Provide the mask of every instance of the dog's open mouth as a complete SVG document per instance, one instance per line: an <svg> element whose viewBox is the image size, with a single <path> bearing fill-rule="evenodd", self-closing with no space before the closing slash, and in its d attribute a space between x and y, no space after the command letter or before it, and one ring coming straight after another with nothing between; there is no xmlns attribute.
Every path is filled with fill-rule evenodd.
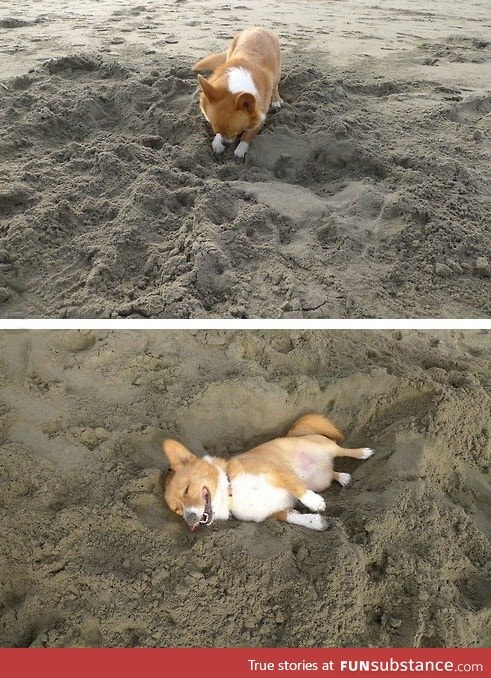
<svg viewBox="0 0 491 678"><path fill-rule="evenodd" d="M199 522L199 525L210 525L213 521L214 517L211 502L211 497L208 488L204 487L202 491L203 497L205 500L205 506L203 514Z"/></svg>

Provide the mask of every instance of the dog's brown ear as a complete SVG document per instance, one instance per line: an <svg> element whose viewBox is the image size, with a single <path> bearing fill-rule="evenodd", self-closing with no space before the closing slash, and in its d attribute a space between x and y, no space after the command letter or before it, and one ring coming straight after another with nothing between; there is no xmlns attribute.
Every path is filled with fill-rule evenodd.
<svg viewBox="0 0 491 678"><path fill-rule="evenodd" d="M237 94L234 101L235 107L238 110L243 110L251 114L255 109L256 105L256 100L253 94L246 92L241 93Z"/></svg>
<svg viewBox="0 0 491 678"><path fill-rule="evenodd" d="M198 82L201 89L207 98L210 102L215 101L219 98L216 90L210 82L200 74L198 76Z"/></svg>
<svg viewBox="0 0 491 678"><path fill-rule="evenodd" d="M163 451L169 461L170 467L173 471L175 471L184 465L195 459L195 456L183 445L177 441L172 439L167 439L163 441Z"/></svg>

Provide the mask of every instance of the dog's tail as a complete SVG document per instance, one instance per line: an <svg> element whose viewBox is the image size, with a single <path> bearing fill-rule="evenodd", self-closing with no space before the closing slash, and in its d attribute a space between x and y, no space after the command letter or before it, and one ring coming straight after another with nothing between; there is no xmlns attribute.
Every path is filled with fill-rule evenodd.
<svg viewBox="0 0 491 678"><path fill-rule="evenodd" d="M309 414L303 416L295 422L289 430L286 436L297 436L313 434L319 434L324 436L339 443L343 441L345 436L329 419L319 414Z"/></svg>
<svg viewBox="0 0 491 678"><path fill-rule="evenodd" d="M225 63L227 57L228 51L223 52L209 55L205 57L192 66L192 71L213 71L219 66Z"/></svg>

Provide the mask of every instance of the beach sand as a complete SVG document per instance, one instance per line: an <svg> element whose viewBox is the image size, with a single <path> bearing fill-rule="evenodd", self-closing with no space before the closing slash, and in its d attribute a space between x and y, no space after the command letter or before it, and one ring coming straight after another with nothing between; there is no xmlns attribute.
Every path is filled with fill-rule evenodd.
<svg viewBox="0 0 491 678"><path fill-rule="evenodd" d="M99 2L27 1L16 5L0 0L0 317L105 318L256 318L489 317L491 259L489 222L490 36L489 6L486 0L468 3L379 0L252 2L247 1ZM192 64L210 51L223 50L236 32L252 25L266 25L278 33L283 53L282 110L269 116L245 162L236 160L230 147L219 159L211 153L211 132L199 110Z"/></svg>
<svg viewBox="0 0 491 678"><path fill-rule="evenodd" d="M2 331L0 341L0 646L41 647L90 646L245 647L466 647L489 646L491 635L489 444L489 331L69 331ZM163 505L161 475L166 466L160 447L164 437L175 436L199 454L206 452L227 456L283 433L297 416L310 411L322 411L347 433L347 446L372 446L377 454L364 462L336 459L336 469L352 473L353 483L344 489L334 485L325 492L329 529L320 533L274 521L257 524L229 520L194 533Z"/></svg>

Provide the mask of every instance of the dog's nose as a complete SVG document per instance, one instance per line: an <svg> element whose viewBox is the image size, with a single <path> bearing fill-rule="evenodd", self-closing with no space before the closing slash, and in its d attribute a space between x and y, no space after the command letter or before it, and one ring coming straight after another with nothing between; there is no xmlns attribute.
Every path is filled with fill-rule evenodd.
<svg viewBox="0 0 491 678"><path fill-rule="evenodd" d="M184 518L186 522L193 531L196 528L200 521L200 517L197 512L192 509L184 509Z"/></svg>

